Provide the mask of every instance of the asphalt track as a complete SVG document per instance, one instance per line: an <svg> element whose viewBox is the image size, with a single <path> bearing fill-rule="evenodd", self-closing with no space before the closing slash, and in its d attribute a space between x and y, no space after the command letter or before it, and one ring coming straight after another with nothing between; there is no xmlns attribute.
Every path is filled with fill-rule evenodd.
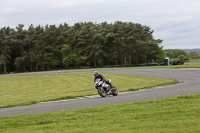
<svg viewBox="0 0 200 133"><path fill-rule="evenodd" d="M164 98L168 97L177 96L195 94L199 94L200 92L200 69L124 69L116 70L109 70L99 71L102 72L121 74L134 75L152 77L172 79L176 79L181 81L181 83L164 87L156 88L140 91L131 92L127 93L121 93L117 96L108 96L104 98L99 97L83 98L72 100L56 102L45 103L41 103L27 106L14 107L8 108L4 108L0 109L0 117L14 116L21 115L33 114L58 111L64 110L68 110L84 108L114 104L127 103L139 101L143 101ZM43 72L41 73L30 73L33 74L54 74L58 72ZM94 74L90 71L67 71L73 73L82 72ZM9 76L7 75L1 75L4 76ZM24 74L20 74L18 75L22 75ZM120 92L120 88L118 88L119 90Z"/></svg>

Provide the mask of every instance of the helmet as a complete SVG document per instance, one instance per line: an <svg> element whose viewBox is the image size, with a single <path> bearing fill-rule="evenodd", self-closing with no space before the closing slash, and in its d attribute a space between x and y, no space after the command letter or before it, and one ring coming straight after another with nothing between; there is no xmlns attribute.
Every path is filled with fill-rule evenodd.
<svg viewBox="0 0 200 133"><path fill-rule="evenodd" d="M94 71L94 75L95 77L98 76L99 72L98 71Z"/></svg>

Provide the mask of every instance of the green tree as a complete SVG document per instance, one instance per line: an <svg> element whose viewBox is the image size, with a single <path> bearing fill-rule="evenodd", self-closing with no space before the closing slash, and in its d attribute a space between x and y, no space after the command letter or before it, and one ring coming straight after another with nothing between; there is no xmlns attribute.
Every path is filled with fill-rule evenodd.
<svg viewBox="0 0 200 133"><path fill-rule="evenodd" d="M189 59L187 58L183 55L181 55L177 58L182 61Z"/></svg>
<svg viewBox="0 0 200 133"><path fill-rule="evenodd" d="M166 56L173 59L173 58L177 58L181 55L187 56L185 55L187 54L184 50L176 49L170 49L166 50Z"/></svg>
<svg viewBox="0 0 200 133"><path fill-rule="evenodd" d="M162 46L160 46L158 45L162 43L162 40L158 39L158 40L151 39L148 43L148 47L147 51L148 49L147 56L148 57L146 57L149 63L149 59L151 62L151 60L155 61L163 59L166 57L165 51L164 51Z"/></svg>
<svg viewBox="0 0 200 133"><path fill-rule="evenodd" d="M100 36L98 42L101 43L102 47L103 50L101 54L103 55L104 65L109 65L111 64L118 65L118 59L120 56L118 55L118 51L115 47L117 43L116 44L117 40L117 37L115 33L113 33L113 25L111 24L106 23L108 22L104 22L99 25L98 26L98 31L100 34Z"/></svg>
<svg viewBox="0 0 200 133"><path fill-rule="evenodd" d="M186 55L190 58L199 58L199 54L195 51L192 51L190 52Z"/></svg>
<svg viewBox="0 0 200 133"><path fill-rule="evenodd" d="M102 58L100 53L102 52L102 47L101 45L97 45L96 40L95 40L98 35L95 34L97 34L96 29L96 25L91 22L86 23L82 24L80 32L78 33L77 40L77 45L75 47L77 48L77 52L81 54L85 60L87 60L89 62L90 66L93 65L96 67L97 65L97 61L102 59L100 58Z"/></svg>
<svg viewBox="0 0 200 133"><path fill-rule="evenodd" d="M80 55L76 54L76 50L75 49L73 50L71 46L68 44L64 44L62 49L61 51L62 55L63 63L65 66L66 67L80 67L82 65L86 64L86 63L82 58Z"/></svg>
<svg viewBox="0 0 200 133"><path fill-rule="evenodd" d="M107 22L103 22L98 24L91 22L85 22L75 23L72 27L65 23L58 26L54 25L46 25L45 27L39 26L34 27L33 25L30 25L28 29L24 31L24 24L19 24L16 28L16 30L5 30L5 29L1 31L2 36L0 36L0 47L3 47L0 51L1 57L1 63L4 59L4 65L5 69L24 71L28 69L28 70L33 71L43 70L56 69L60 68L64 66L85 66L86 64L93 67L109 65L119 65L117 64L125 65L134 64L147 63L153 60L155 61L165 56L165 51L163 51L163 47L161 46L162 40L153 38L153 31L150 27L136 23L116 21L116 22L108 24ZM68 51L66 56L62 51L64 44L70 44L71 51ZM177 51L173 52L167 52L173 56L177 56L184 54ZM82 61L84 63L77 63ZM12 63L15 62L15 65Z"/></svg>
<svg viewBox="0 0 200 133"><path fill-rule="evenodd" d="M125 24L120 21L118 21L114 23L113 31L116 36L116 43L115 47L117 51L118 50L120 57L120 63L121 65L126 64L126 49L125 45L126 47L125 42L126 37L125 34L125 29L124 31L125 27Z"/></svg>
<svg viewBox="0 0 200 133"><path fill-rule="evenodd" d="M25 43L27 47L26 54L28 61L28 63L27 63L29 66L29 70L32 71L33 71L33 67L34 61L33 57L34 43L35 39L34 41L34 35L35 29L33 25L31 24L28 29L26 34Z"/></svg>
<svg viewBox="0 0 200 133"><path fill-rule="evenodd" d="M41 70L45 70L44 62L46 57L46 42L44 40L44 28L40 26L38 26L35 28L34 37L34 45L33 50L32 57L34 61L36 66L35 65L36 71Z"/></svg>
<svg viewBox="0 0 200 133"><path fill-rule="evenodd" d="M54 68L59 65L62 61L61 54L60 52L62 48L62 44L65 42L63 42L63 38L64 37L60 36L60 32L58 28L54 25L49 25L51 26L46 25L45 27L44 36L43 35L44 39L45 47L46 54L45 54L46 56L44 62L45 65L52 69L53 68Z"/></svg>
<svg viewBox="0 0 200 133"><path fill-rule="evenodd" d="M18 47L19 45L20 51L20 56L16 58L16 59L15 63L18 64L20 63L17 61L20 61L22 65L22 71L25 71L26 70L25 66L25 62L27 55L26 56L26 51L25 46L26 48L25 41L25 36L26 32L27 31L23 30L24 25L23 24L19 24L16 28L17 29L16 36L16 40Z"/></svg>
<svg viewBox="0 0 200 133"><path fill-rule="evenodd" d="M9 62L10 64L11 54L11 36L10 36L12 33L11 29L8 26L7 28L5 27L3 28L1 28L0 33L0 60L3 64L4 72L5 73L9 72L7 70Z"/></svg>

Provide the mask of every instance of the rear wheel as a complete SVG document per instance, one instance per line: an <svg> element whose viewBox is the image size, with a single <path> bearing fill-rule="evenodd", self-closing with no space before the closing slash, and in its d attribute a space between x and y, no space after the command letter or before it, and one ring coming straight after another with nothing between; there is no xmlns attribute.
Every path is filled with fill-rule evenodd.
<svg viewBox="0 0 200 133"><path fill-rule="evenodd" d="M101 88L96 89L98 90L98 94L102 97L105 97L106 95L105 91Z"/></svg>
<svg viewBox="0 0 200 133"><path fill-rule="evenodd" d="M112 94L113 96L117 96L118 95L118 91L114 85L112 88Z"/></svg>

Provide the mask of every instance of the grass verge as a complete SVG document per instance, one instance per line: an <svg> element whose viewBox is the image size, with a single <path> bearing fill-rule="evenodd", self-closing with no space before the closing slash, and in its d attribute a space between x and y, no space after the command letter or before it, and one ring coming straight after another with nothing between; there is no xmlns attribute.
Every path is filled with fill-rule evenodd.
<svg viewBox="0 0 200 133"><path fill-rule="evenodd" d="M200 95L181 96L156 100L123 104L104 106L88 108L76 110L72 110L49 113L29 115L10 117L2 117L0 120L0 132L15 133L19 133L23 132L34 133L40 132L41 133L53 133L58 132L56 133L68 132L73 133L78 132L83 133L94 132L98 133L103 132L123 132L130 133L134 132L141 133L147 132L151 133L160 132L164 133L173 132L179 132L183 133L194 132L200 132L200 127L199 129L200 121Z"/></svg>
<svg viewBox="0 0 200 133"><path fill-rule="evenodd" d="M78 74L57 74L35 75L30 75L10 76L6 76L0 77L0 108L10 107L14 106L27 105L36 103L41 102L73 98L77 97L81 97L93 95L97 95L97 91L93 86L93 73L80 73ZM119 92L136 90L150 88L163 85L175 84L179 81L168 79L152 78L137 76L123 75L102 73L108 79L112 79L112 84L118 88Z"/></svg>
<svg viewBox="0 0 200 133"><path fill-rule="evenodd" d="M179 65L165 66L142 66L128 67L121 67L107 68L97 68L83 69L66 70L65 71L65 72L78 71L92 71L99 70L97 71L101 70L105 70L120 69L131 69L146 68L173 68L171 69L176 68L187 68L185 69L190 68L200 69L200 63L195 62L193 63L188 62L190 63L185 63L185 65Z"/></svg>

